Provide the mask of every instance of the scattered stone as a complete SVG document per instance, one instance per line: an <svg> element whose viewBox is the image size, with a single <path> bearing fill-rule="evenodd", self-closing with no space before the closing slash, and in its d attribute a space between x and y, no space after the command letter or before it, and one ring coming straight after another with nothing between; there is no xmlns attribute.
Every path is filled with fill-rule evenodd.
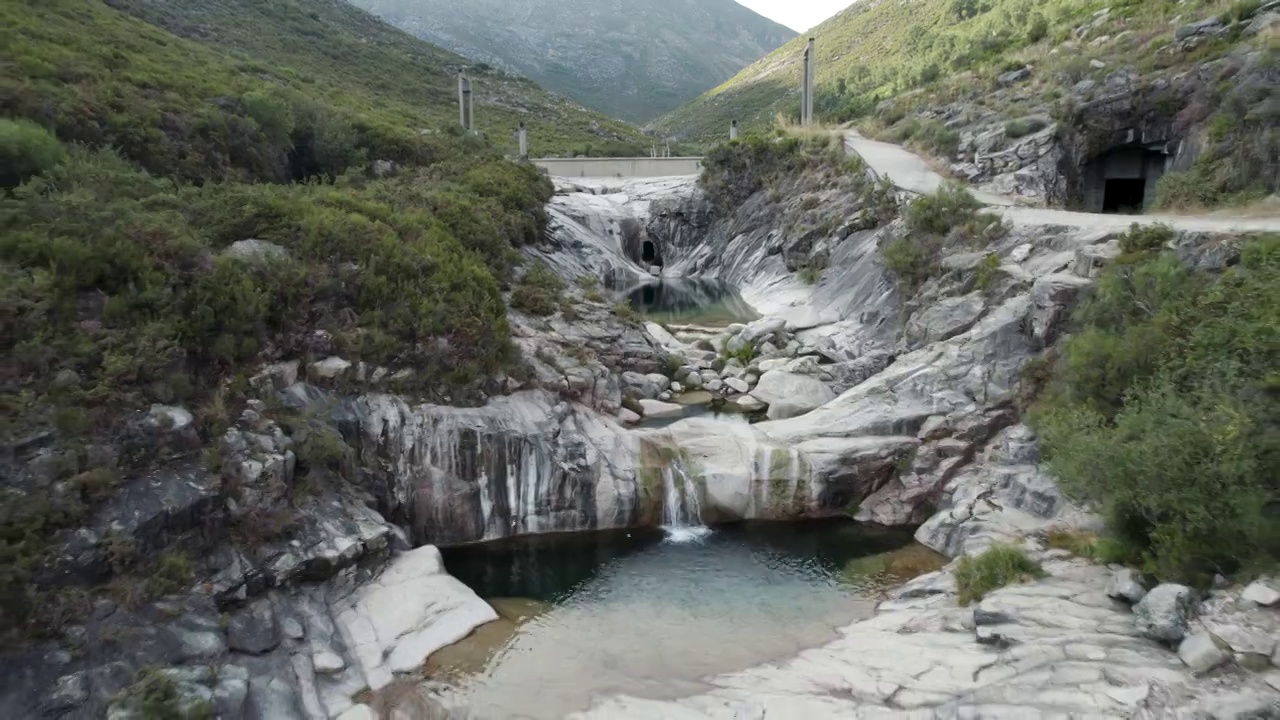
<svg viewBox="0 0 1280 720"><path fill-rule="evenodd" d="M724 380L724 385L738 394L746 393L751 389L749 384L744 380L736 378L728 378Z"/></svg>
<svg viewBox="0 0 1280 720"><path fill-rule="evenodd" d="M1007 72L1000 75L997 80L1000 85L1007 87L1029 79L1032 74L1032 68L1024 66L1023 68Z"/></svg>
<svg viewBox="0 0 1280 720"><path fill-rule="evenodd" d="M1229 656L1220 648L1212 635L1207 632L1200 631L1192 634L1185 638L1178 647L1178 655L1187 667L1195 674L1202 674L1221 665L1229 660Z"/></svg>
<svg viewBox="0 0 1280 720"><path fill-rule="evenodd" d="M308 366L309 376L322 379L333 379L338 377L352 367L352 363L340 357L333 356L323 360L312 363Z"/></svg>
<svg viewBox="0 0 1280 720"><path fill-rule="evenodd" d="M1109 597L1134 605L1140 602L1147 594L1147 590L1140 581L1137 574L1131 568L1124 568L1113 572L1106 588L1106 592Z"/></svg>
<svg viewBox="0 0 1280 720"><path fill-rule="evenodd" d="M337 673L345 669L346 665L345 661L338 655L330 651L319 651L313 657L313 665L315 672L322 674L332 674Z"/></svg>
<svg viewBox="0 0 1280 720"><path fill-rule="evenodd" d="M1106 63L1100 60L1096 59L1092 59L1089 63L1090 67L1095 70L1102 69L1107 67Z"/></svg>
<svg viewBox="0 0 1280 720"><path fill-rule="evenodd" d="M81 377L74 370L63 368L58 371L51 382L51 386L55 389L65 389L75 387L79 385L81 381Z"/></svg>
<svg viewBox="0 0 1280 720"><path fill-rule="evenodd" d="M222 252L224 256L250 261L271 261L289 258L289 250L277 244L256 239L245 239L233 243Z"/></svg>
<svg viewBox="0 0 1280 720"><path fill-rule="evenodd" d="M649 418L671 417L683 414L684 408L682 405L654 400L643 399L639 401L644 413L644 417Z"/></svg>
<svg viewBox="0 0 1280 720"><path fill-rule="evenodd" d="M50 709L56 711L68 710L81 705L88 699L89 691L84 672L77 672L59 678L54 689L48 698L47 703Z"/></svg>
<svg viewBox="0 0 1280 720"><path fill-rule="evenodd" d="M285 618L280 625L281 631L285 637L294 640L302 640L305 636L305 632L301 623L293 618Z"/></svg>
<svg viewBox="0 0 1280 720"><path fill-rule="evenodd" d="M1278 591L1264 580L1256 580L1245 588L1241 596L1243 600L1249 601L1261 606L1268 607L1274 606L1280 603L1280 591Z"/></svg>
<svg viewBox="0 0 1280 720"><path fill-rule="evenodd" d="M724 383L721 379L717 378L707 382L705 385L705 389L713 393L721 391L724 387Z"/></svg>
<svg viewBox="0 0 1280 720"><path fill-rule="evenodd" d="M1170 645L1176 645L1185 637L1189 629L1189 620L1194 614L1195 593L1191 588L1177 584L1167 583L1159 585L1148 593L1134 608L1134 620L1137 631L1145 637Z"/></svg>
<svg viewBox="0 0 1280 720"><path fill-rule="evenodd" d="M1276 638L1264 631L1256 628L1218 622L1208 622L1205 627L1215 638L1236 653L1260 656L1268 664L1277 644Z"/></svg>
<svg viewBox="0 0 1280 720"><path fill-rule="evenodd" d="M638 423L642 420L641 416L633 411L623 407L619 412L618 417L619 422L623 424L634 424Z"/></svg>
<svg viewBox="0 0 1280 720"><path fill-rule="evenodd" d="M1222 21L1217 15L1205 19L1181 26L1175 32L1175 39L1181 41L1199 35L1215 33L1225 28Z"/></svg>
<svg viewBox="0 0 1280 720"><path fill-rule="evenodd" d="M227 627L228 645L232 650L253 654L264 654L280 644L276 634L274 613L269 602L260 599L233 615Z"/></svg>
<svg viewBox="0 0 1280 720"><path fill-rule="evenodd" d="M734 401L738 408L744 412L757 412L766 408L767 404L763 402L751 395L742 395Z"/></svg>

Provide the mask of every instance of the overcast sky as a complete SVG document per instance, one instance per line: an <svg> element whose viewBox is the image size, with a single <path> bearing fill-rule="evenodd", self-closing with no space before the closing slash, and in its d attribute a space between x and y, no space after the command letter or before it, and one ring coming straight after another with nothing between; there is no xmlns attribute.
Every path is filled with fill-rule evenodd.
<svg viewBox="0 0 1280 720"><path fill-rule="evenodd" d="M763 15L792 28L799 32L804 32L852 4L852 0L736 0L741 4Z"/></svg>

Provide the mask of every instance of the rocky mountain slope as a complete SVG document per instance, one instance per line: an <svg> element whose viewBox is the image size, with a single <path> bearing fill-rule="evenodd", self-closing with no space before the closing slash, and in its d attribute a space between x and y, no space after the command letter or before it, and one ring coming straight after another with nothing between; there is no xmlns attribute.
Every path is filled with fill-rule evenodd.
<svg viewBox="0 0 1280 720"><path fill-rule="evenodd" d="M354 4L378 15L407 32L470 58L476 65L482 64L521 74L594 110L632 122L643 123L675 108L720 83L794 36L794 32L730 0L641 0L637 2L573 0L354 0Z"/></svg>
<svg viewBox="0 0 1280 720"><path fill-rule="evenodd" d="M1276 116L1265 100L1275 88L1275 36L1280 7L1275 1L1207 2L1048 2L919 0L911 3L871 0L860 2L814 29L818 55L818 115L826 123L857 122L867 133L915 146L954 167L954 174L983 184L998 181L1001 192L1022 192L1032 201L1077 207L1088 206L1079 190L1014 175L1026 166L1031 175L1080 175L1088 158L1116 144L1166 143L1177 175L1161 184L1159 202L1174 207L1248 203L1275 191ZM778 114L797 116L802 41L796 40L742 71L728 82L653 123L654 130L679 140L718 139L731 118L756 129L770 125ZM1028 167L1049 153L1055 139L1065 148L1036 167ZM1137 130L1132 140L1113 134L1127 129Z"/></svg>

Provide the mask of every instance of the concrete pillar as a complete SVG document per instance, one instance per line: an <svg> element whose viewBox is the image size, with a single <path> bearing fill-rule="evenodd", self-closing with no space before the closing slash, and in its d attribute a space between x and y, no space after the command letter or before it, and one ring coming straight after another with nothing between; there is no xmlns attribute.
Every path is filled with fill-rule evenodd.
<svg viewBox="0 0 1280 720"><path fill-rule="evenodd" d="M473 104L473 94L471 81L466 77L465 73L459 73L458 80L458 95L459 103L460 123L464 131L469 133L474 130Z"/></svg>
<svg viewBox="0 0 1280 720"><path fill-rule="evenodd" d="M801 122L802 126L811 126L814 121L814 88L816 77L815 39L811 37L808 41L804 55L802 101Z"/></svg>
<svg viewBox="0 0 1280 720"><path fill-rule="evenodd" d="M527 128L524 122L520 122L518 129L519 155L520 158L524 159L529 157Z"/></svg>
<svg viewBox="0 0 1280 720"><path fill-rule="evenodd" d="M739 133L739 128L737 120L731 121L730 130L729 137L730 135L730 140L734 140L738 139Z"/></svg>

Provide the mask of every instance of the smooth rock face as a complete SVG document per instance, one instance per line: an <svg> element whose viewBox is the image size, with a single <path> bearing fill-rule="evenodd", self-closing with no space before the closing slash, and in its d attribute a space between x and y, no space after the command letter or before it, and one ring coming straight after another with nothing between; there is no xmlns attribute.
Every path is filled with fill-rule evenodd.
<svg viewBox="0 0 1280 720"><path fill-rule="evenodd" d="M374 581L360 588L332 612L344 641L358 662L371 688L377 690L390 683L395 674L417 670L433 652L463 638L478 626L498 619L497 613L469 588L445 572L439 551L433 546L425 546L395 558Z"/></svg>
<svg viewBox="0 0 1280 720"><path fill-rule="evenodd" d="M1181 659L1193 673L1204 673L1228 661L1230 657L1217 644L1211 633L1200 631L1187 636L1178 647L1178 654Z"/></svg>
<svg viewBox="0 0 1280 720"><path fill-rule="evenodd" d="M780 370L772 370L762 375L758 384L751 394L761 401L769 405L768 416L771 420L780 420L805 414L835 399L835 395L825 384L813 378Z"/></svg>
<svg viewBox="0 0 1280 720"><path fill-rule="evenodd" d="M1107 595L1115 599L1124 601L1131 605L1138 604L1148 593L1139 580L1135 571L1129 568L1123 568L1113 572L1106 589Z"/></svg>
<svg viewBox="0 0 1280 720"><path fill-rule="evenodd" d="M1158 586L1150 591L1133 609L1135 626L1140 634L1153 640L1172 645L1179 643L1188 634L1190 618L1194 615L1195 593L1191 588L1179 584L1166 583Z"/></svg>

